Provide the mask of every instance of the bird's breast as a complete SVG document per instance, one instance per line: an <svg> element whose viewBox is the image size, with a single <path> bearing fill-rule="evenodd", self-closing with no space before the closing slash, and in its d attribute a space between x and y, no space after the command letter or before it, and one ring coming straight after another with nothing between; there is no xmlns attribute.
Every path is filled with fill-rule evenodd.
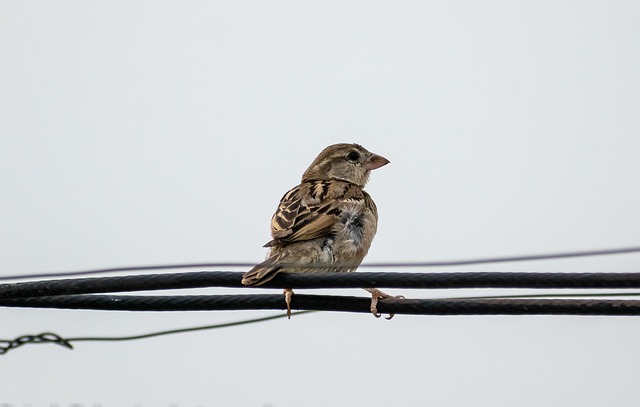
<svg viewBox="0 0 640 407"><path fill-rule="evenodd" d="M362 260L368 251L376 231L377 225L376 219L372 212L367 210L366 206L362 205L353 205L342 208L339 221L336 225L334 244L335 252L339 258L338 261L359 264Z"/></svg>

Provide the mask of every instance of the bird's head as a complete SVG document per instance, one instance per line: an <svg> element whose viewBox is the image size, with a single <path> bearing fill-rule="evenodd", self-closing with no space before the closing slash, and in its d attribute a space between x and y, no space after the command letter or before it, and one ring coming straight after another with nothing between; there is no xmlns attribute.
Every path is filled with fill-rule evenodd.
<svg viewBox="0 0 640 407"><path fill-rule="evenodd" d="M389 163L389 160L379 155L370 152L360 145L343 143L344 144L337 144L326 147L316 158L303 175L302 181L316 180L335 179L347 181L362 187L364 187L368 180L370 171L381 167Z"/></svg>

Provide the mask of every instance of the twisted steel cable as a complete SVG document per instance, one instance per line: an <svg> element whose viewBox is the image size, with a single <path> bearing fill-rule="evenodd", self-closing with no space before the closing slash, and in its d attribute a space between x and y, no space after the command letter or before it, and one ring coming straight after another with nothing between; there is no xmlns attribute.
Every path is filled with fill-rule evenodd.
<svg viewBox="0 0 640 407"><path fill-rule="evenodd" d="M384 299L379 302L378 311L382 313L425 315L588 315L633 316L640 315L640 300L528 299L463 299L459 300L445 299ZM0 300L0 305L14 307L108 310L115 311L189 311L254 310L281 310L286 308L282 295L232 295L210 296L196 295L174 296L115 296L93 295L72 295L67 296L28 298L5 300ZM359 297L306 295L294 294L291 308L312 310L369 313L370 299Z"/></svg>

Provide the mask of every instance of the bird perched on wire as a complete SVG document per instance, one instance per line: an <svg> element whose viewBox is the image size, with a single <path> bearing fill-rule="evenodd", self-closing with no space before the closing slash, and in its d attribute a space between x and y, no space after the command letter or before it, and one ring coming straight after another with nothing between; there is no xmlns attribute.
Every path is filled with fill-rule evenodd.
<svg viewBox="0 0 640 407"><path fill-rule="evenodd" d="M279 272L347 272L356 270L367 253L376 232L378 218L376 204L363 189L369 178L370 172L389 163L386 158L370 152L358 144L336 144L327 147L320 153L304 173L300 184L289 191L284 195L271 221L271 234L273 239L264 246L271 249L266 260L244 274L241 282L248 286L259 286L270 280ZM371 312L379 318L376 306L379 298L391 297L377 289L365 289L372 294ZM285 289L285 299L287 306L287 316L291 314L292 289Z"/></svg>

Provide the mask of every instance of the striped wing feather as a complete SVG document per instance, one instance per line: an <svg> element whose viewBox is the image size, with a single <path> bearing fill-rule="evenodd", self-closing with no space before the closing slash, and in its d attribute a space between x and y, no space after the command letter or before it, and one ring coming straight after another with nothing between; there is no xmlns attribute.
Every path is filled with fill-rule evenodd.
<svg viewBox="0 0 640 407"><path fill-rule="evenodd" d="M364 193L359 187L348 182L335 180L326 180L322 181L310 181L303 183L286 193L282 199L278 208L271 221L271 232L273 240L266 244L265 247L281 244L285 244L313 239L324 236L330 233L334 224L339 221L341 204L351 201L359 201L364 199Z"/></svg>

